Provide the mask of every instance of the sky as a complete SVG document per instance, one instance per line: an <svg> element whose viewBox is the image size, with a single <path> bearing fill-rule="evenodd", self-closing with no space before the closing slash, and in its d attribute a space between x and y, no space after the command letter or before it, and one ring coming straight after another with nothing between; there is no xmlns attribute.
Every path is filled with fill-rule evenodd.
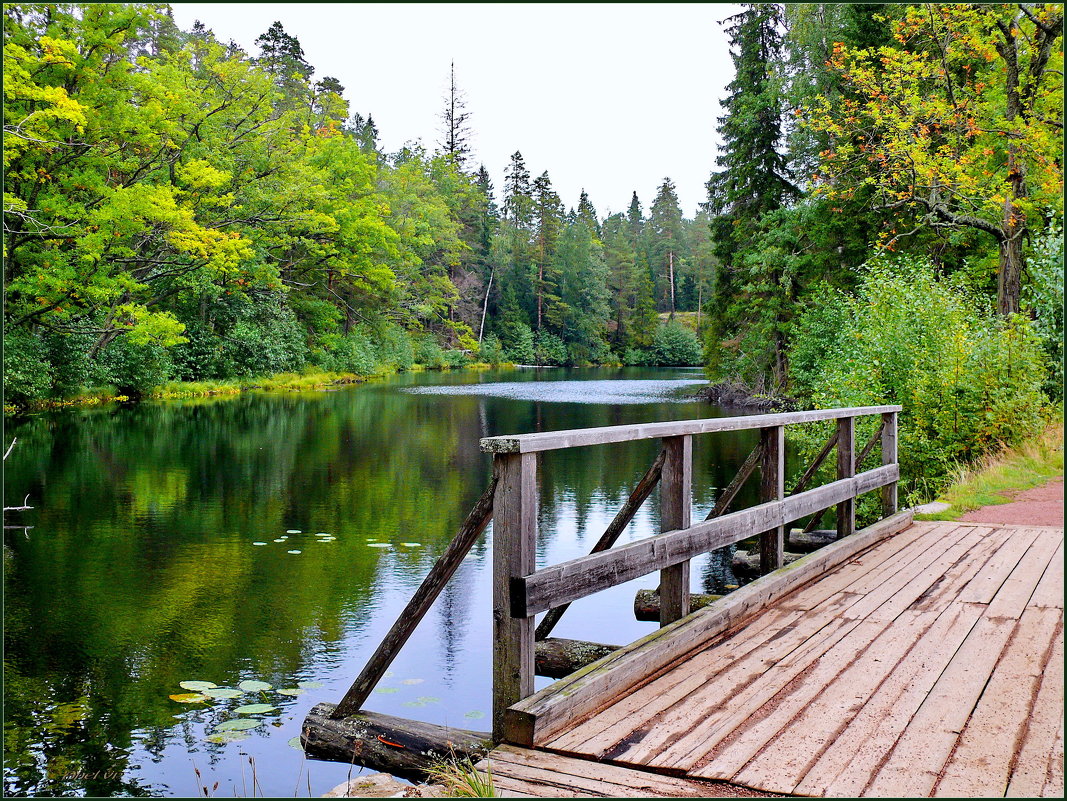
<svg viewBox="0 0 1067 801"><path fill-rule="evenodd" d="M451 62L470 113L474 165L485 164L500 200L504 174L512 153L520 151L533 178L547 170L566 208L576 207L581 189L586 189L600 216L626 210L636 190L646 214L664 177L674 181L683 213L690 218L705 198L704 185L716 164L718 104L734 74L727 39L719 22L737 10L737 6L717 3L671 4L361 4L357 3L285 4L173 3L175 23L185 31L199 18L224 44L232 39L251 55L259 53L254 40L276 21L299 40L316 79L331 75L342 83L351 111L373 116L386 153L418 140L430 150L437 149Z"/></svg>

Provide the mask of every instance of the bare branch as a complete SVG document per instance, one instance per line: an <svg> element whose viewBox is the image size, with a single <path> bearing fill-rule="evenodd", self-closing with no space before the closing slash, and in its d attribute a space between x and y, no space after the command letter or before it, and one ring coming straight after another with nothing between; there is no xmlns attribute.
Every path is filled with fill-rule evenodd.
<svg viewBox="0 0 1067 801"><path fill-rule="evenodd" d="M10 445L4 455L3 459L5 462L12 451L17 441L17 437L14 437Z"/></svg>

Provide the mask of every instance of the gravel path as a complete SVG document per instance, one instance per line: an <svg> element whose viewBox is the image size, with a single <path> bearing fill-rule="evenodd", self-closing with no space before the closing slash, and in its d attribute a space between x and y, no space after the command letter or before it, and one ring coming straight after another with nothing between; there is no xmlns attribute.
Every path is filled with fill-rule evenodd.
<svg viewBox="0 0 1067 801"><path fill-rule="evenodd" d="M968 522L1047 526L1064 526L1064 480L1061 476L1042 486L1019 492L1013 495L1013 500L1007 504L987 506L962 515L958 520Z"/></svg>

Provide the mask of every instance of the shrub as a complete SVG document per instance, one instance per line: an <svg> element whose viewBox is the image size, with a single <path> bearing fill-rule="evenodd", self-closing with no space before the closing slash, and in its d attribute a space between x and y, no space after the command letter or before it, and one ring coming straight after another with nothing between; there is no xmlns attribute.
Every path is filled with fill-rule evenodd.
<svg viewBox="0 0 1067 801"><path fill-rule="evenodd" d="M375 348L369 338L364 333L353 331L347 335L336 338L319 358L319 363L323 369L334 372L349 373L354 373L358 375L369 375L375 371Z"/></svg>
<svg viewBox="0 0 1067 801"><path fill-rule="evenodd" d="M535 360L537 365L560 366L568 364L569 360L567 347L559 337L543 329L535 335L534 346Z"/></svg>
<svg viewBox="0 0 1067 801"><path fill-rule="evenodd" d="M663 366L700 366L702 359L702 350L698 339L695 333L677 322L670 322L656 329L653 347L654 358L656 363Z"/></svg>
<svg viewBox="0 0 1067 801"><path fill-rule="evenodd" d="M428 368L441 368L447 365L445 357L444 351L433 336L428 334L418 339L414 344L414 361Z"/></svg>
<svg viewBox="0 0 1067 801"><path fill-rule="evenodd" d="M488 334L483 340L479 348L479 356L482 361L491 364L498 364L504 360L504 352L499 339L493 334Z"/></svg>
<svg viewBox="0 0 1067 801"><path fill-rule="evenodd" d="M535 364L534 335L529 326L523 323L515 323L509 331L510 339L504 339L502 333L502 340L505 344L505 355L507 360L519 364Z"/></svg>
<svg viewBox="0 0 1067 801"><path fill-rule="evenodd" d="M1062 220L1051 224L1044 236L1038 238L1032 255L1028 262L1029 282L1023 287L1023 303L1034 314L1034 328L1048 357L1051 368L1044 387L1050 398L1059 401L1063 400L1064 284L1063 238Z"/></svg>
<svg viewBox="0 0 1067 801"><path fill-rule="evenodd" d="M452 369L456 369L464 367L470 364L473 360L470 354L462 350L448 350L443 352L443 361L444 365Z"/></svg>
<svg viewBox="0 0 1067 801"><path fill-rule="evenodd" d="M948 279L937 277L931 265L919 260L899 259L874 264L855 295L822 293L797 319L791 354L795 393L815 408L899 403L903 406L899 435L899 457L905 490L924 495L938 492L954 464L971 460L1003 443L1010 444L1041 430L1046 406L1041 388L1049 367L1031 323L1019 314L1003 321ZM805 443L812 448L820 446L813 437ZM857 440L866 433L857 430Z"/></svg>
<svg viewBox="0 0 1067 801"><path fill-rule="evenodd" d="M114 385L118 393L132 397L139 397L148 393L155 387L165 383L169 379L173 366L168 349L156 344L136 344L131 342L127 336L119 335L98 352L89 369L89 381L95 385Z"/></svg>
<svg viewBox="0 0 1067 801"><path fill-rule="evenodd" d="M654 356L652 352L644 349L636 348L626 348L623 353L622 361L625 366L644 366L654 364Z"/></svg>
<svg viewBox="0 0 1067 801"><path fill-rule="evenodd" d="M4 401L20 407L45 398L49 395L52 384L52 369L48 357L46 344L41 337L22 327L13 328L7 325L4 334L3 365L4 391Z"/></svg>

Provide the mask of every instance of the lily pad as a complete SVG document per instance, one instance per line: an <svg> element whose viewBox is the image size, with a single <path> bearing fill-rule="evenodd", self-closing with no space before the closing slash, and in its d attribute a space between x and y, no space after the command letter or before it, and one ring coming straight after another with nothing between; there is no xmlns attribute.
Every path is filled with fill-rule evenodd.
<svg viewBox="0 0 1067 801"><path fill-rule="evenodd" d="M287 534L297 534L302 533L301 530L300 530L291 529L286 531Z"/></svg>
<svg viewBox="0 0 1067 801"><path fill-rule="evenodd" d="M268 543L261 541L255 541L251 543L254 546L264 546Z"/></svg>
<svg viewBox="0 0 1067 801"><path fill-rule="evenodd" d="M211 698L217 698L230 699L239 697L244 694L241 690L230 688L210 688L203 691L203 694Z"/></svg>
<svg viewBox="0 0 1067 801"><path fill-rule="evenodd" d="M302 550L296 549L292 549L287 551L287 553L292 554L300 554Z"/></svg>
<svg viewBox="0 0 1067 801"><path fill-rule="evenodd" d="M472 710L464 714L465 718L474 720L481 719L485 717L485 712L480 710Z"/></svg>
<svg viewBox="0 0 1067 801"><path fill-rule="evenodd" d="M257 680L244 680L237 686L242 690L249 692L270 690L274 687L269 683Z"/></svg>
<svg viewBox="0 0 1067 801"><path fill-rule="evenodd" d="M285 538L277 538L273 540L276 543L280 543L285 541Z"/></svg>
<svg viewBox="0 0 1067 801"><path fill-rule="evenodd" d="M181 703L198 703L208 700L208 696L201 693L185 693L183 694L174 694L169 696L171 700Z"/></svg>
<svg viewBox="0 0 1067 801"><path fill-rule="evenodd" d="M260 725L263 721L259 719L249 718L227 720L221 723L216 727L216 731L220 732L227 731L240 731L254 728Z"/></svg>
<svg viewBox="0 0 1067 801"><path fill-rule="evenodd" d="M374 692L382 694L392 694L398 692L400 688L390 687L380 687L376 688Z"/></svg>
<svg viewBox="0 0 1067 801"><path fill-rule="evenodd" d="M298 750L303 750L300 736L297 736L292 738L288 741L288 745Z"/></svg>
<svg viewBox="0 0 1067 801"><path fill-rule="evenodd" d="M300 688L286 688L276 690L277 693L288 696L298 696L304 694L307 690Z"/></svg>
<svg viewBox="0 0 1067 801"><path fill-rule="evenodd" d="M424 682L424 679L418 678L408 678L410 679L405 679L401 681L402 684L409 685L416 685Z"/></svg>
<svg viewBox="0 0 1067 801"><path fill-rule="evenodd" d="M278 708L270 704L262 703L239 706L234 711L238 714L259 714L274 711Z"/></svg>
<svg viewBox="0 0 1067 801"><path fill-rule="evenodd" d="M298 687L306 689L315 689L320 688L324 686L322 682L316 681L302 681L297 683Z"/></svg>
<svg viewBox="0 0 1067 801"><path fill-rule="evenodd" d="M394 671L390 670L386 670L383 674L383 678L390 678L394 676L395 675Z"/></svg>
<svg viewBox="0 0 1067 801"><path fill-rule="evenodd" d="M199 692L208 689L216 688L219 686L213 682L203 681L188 680L179 682L179 686L187 690Z"/></svg>
<svg viewBox="0 0 1067 801"><path fill-rule="evenodd" d="M228 730L219 732L205 737L205 741L222 744L248 739L249 735L242 731L232 731Z"/></svg>

